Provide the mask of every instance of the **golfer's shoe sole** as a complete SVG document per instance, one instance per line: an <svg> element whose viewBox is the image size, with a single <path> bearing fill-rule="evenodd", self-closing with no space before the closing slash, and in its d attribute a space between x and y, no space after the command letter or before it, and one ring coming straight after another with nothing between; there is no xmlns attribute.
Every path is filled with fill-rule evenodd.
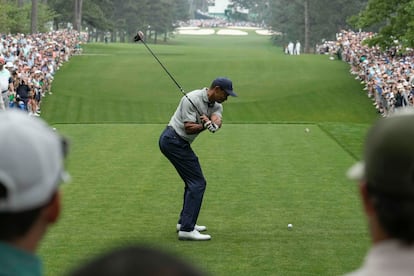
<svg viewBox="0 0 414 276"><path fill-rule="evenodd" d="M196 230L194 230L190 232L183 231L179 231L178 234L178 239L182 241L206 241L211 240L211 236L206 234L201 234Z"/></svg>

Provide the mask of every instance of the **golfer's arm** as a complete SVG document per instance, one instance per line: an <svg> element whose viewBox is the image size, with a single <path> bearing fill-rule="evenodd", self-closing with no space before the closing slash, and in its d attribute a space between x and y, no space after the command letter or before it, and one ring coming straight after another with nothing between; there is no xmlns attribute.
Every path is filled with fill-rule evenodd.
<svg viewBox="0 0 414 276"><path fill-rule="evenodd" d="M216 124L220 129L222 124L221 116L220 116L216 114L212 114L211 117L211 121Z"/></svg>
<svg viewBox="0 0 414 276"><path fill-rule="evenodd" d="M196 134L201 132L205 130L203 124L196 123L194 122L185 122L184 125L185 130L187 134Z"/></svg>

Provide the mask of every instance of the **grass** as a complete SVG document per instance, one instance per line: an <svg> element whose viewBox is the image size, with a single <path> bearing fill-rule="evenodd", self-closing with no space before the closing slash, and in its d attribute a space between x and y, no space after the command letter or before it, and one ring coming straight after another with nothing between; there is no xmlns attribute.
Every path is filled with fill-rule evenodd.
<svg viewBox="0 0 414 276"><path fill-rule="evenodd" d="M86 44L84 55L75 57L58 72L53 86L54 94L45 98L42 117L71 139L72 151L66 162L74 183L62 186L64 206L61 221L49 231L40 248L40 254L45 261L46 275L60 275L85 259L115 246L134 243L149 244L183 257L216 275L340 275L355 268L360 264L369 244L366 226L355 185L344 177L345 170L361 156L362 139L367 127L377 116L361 87L349 74L347 64L316 55L284 56L281 49L272 46L266 37L251 34L243 37L202 37L178 36L167 45L149 45L186 91L209 85L212 79L221 74L230 77L239 96L224 103L224 124L222 130L213 135L203 133L192 145L200 159L208 184L199 222L208 226L213 239L209 242L181 242L176 239L175 226L181 203L183 185L171 165L158 151L158 137L174 111L181 95L178 90L142 44ZM288 223L294 224L291 232L287 228Z"/></svg>
<svg viewBox="0 0 414 276"><path fill-rule="evenodd" d="M179 37L176 45L149 45L174 77L186 91L209 85L216 76L228 76L234 81L234 89L241 96L226 103L226 121L230 123L295 122L371 122L375 115L359 83L355 81L349 73L347 63L329 61L326 56L311 55L291 56L283 55L281 49L272 46L266 37L259 36L239 37ZM179 90L143 45L137 44L103 44L101 45L87 45L86 55L75 57L58 72L57 77L59 81L54 83L54 89L59 92L59 97L48 103L45 118L52 122L93 123L123 122L142 123L164 123L174 109L181 94Z"/></svg>

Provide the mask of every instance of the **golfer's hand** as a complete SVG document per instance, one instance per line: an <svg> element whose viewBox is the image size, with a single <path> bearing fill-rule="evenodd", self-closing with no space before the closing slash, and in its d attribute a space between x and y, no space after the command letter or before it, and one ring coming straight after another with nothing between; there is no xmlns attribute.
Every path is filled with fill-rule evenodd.
<svg viewBox="0 0 414 276"><path fill-rule="evenodd" d="M209 122L205 124L205 128L207 128L211 133L215 133L219 128L216 124L210 121L207 121Z"/></svg>
<svg viewBox="0 0 414 276"><path fill-rule="evenodd" d="M208 121L209 123L210 119L209 117L205 115L201 115L200 118L200 119L204 126Z"/></svg>

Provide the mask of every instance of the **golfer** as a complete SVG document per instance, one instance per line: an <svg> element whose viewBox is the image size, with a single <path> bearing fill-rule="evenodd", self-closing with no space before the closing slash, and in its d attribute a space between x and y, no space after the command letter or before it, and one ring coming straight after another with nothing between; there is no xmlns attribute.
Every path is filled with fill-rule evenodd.
<svg viewBox="0 0 414 276"><path fill-rule="evenodd" d="M177 226L178 236L178 240L192 240L197 241L210 240L212 236L199 233L208 229L207 227L196 224L200 210L206 185L206 179L204 178L198 158L192 149L191 144L198 135L200 133L207 129L209 132L213 133L219 130L222 124L222 103L227 100L228 96L238 96L233 92L232 81L226 78L220 77L214 80L210 87L192 91L183 96L174 114L171 118L166 128L162 133L159 140L159 145L161 151L173 165L184 182L185 186L183 199L183 206L179 218Z"/></svg>

